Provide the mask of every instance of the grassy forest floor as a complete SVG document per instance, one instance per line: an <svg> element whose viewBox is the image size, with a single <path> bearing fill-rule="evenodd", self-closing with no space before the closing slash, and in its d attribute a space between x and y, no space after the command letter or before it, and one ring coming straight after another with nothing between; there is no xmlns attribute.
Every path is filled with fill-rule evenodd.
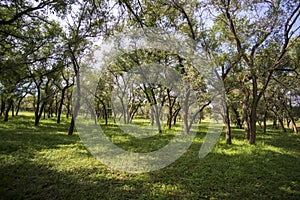
<svg viewBox="0 0 300 200"><path fill-rule="evenodd" d="M62 124L57 125L54 119L41 120L40 127L33 127L33 116L29 114L11 118L6 124L0 117L0 199L300 199L300 134L284 133L279 130L268 129L267 134L258 133L256 145L250 145L244 140L243 130L233 128L233 145L229 146L224 143L224 134L220 137L220 141L209 155L202 159L197 158L205 133L205 122L197 135L188 151L174 163L163 169L153 172L138 174L125 173L110 169L103 165L87 151L76 133L72 136L67 136L68 122L65 118ZM122 143L123 148L130 144L134 144L142 151L145 145L132 141L128 143ZM110 134L120 136L118 132L114 132L114 125L106 127ZM167 141L160 141L152 144L160 146Z"/></svg>

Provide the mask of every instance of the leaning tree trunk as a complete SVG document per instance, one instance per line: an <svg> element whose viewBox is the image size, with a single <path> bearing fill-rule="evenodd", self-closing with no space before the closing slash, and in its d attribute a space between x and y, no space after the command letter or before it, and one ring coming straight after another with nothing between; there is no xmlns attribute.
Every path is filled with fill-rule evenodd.
<svg viewBox="0 0 300 200"><path fill-rule="evenodd" d="M20 98L17 104L16 111L16 116L18 116L21 104L21 103L23 99L23 98L24 97Z"/></svg>
<svg viewBox="0 0 300 200"><path fill-rule="evenodd" d="M292 124L292 129L294 133L297 133L298 131L295 121L295 120L291 113L286 106L285 104L284 106L285 110L286 110Z"/></svg>
<svg viewBox="0 0 300 200"><path fill-rule="evenodd" d="M297 128L295 120L293 116L291 116L290 112L289 115L292 125L292 129L294 133L298 133L298 128Z"/></svg>
<svg viewBox="0 0 300 200"><path fill-rule="evenodd" d="M38 126L42 115L45 108L46 103L44 102L43 102L40 109L39 110L38 106L35 112L35 124L33 125Z"/></svg>
<svg viewBox="0 0 300 200"><path fill-rule="evenodd" d="M284 125L283 118L279 116L278 115L278 120L283 131L284 132L286 132L286 129Z"/></svg>
<svg viewBox="0 0 300 200"><path fill-rule="evenodd" d="M176 109L173 115L173 124L175 127L177 120L177 118L181 109L182 108L178 108L177 111Z"/></svg>

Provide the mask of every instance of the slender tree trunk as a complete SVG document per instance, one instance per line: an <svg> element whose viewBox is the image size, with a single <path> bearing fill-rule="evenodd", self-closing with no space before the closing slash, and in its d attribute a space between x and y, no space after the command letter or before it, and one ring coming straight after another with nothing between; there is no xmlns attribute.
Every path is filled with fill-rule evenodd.
<svg viewBox="0 0 300 200"><path fill-rule="evenodd" d="M290 128L290 125L291 121L287 116L286 119L287 127Z"/></svg>
<svg viewBox="0 0 300 200"><path fill-rule="evenodd" d="M295 122L293 118L292 119L292 129L294 133L298 133L298 129Z"/></svg>
<svg viewBox="0 0 300 200"><path fill-rule="evenodd" d="M72 117L70 125L68 132L68 135L73 135L74 130L75 126L75 122L80 108L80 90L81 92L80 85L80 78L79 74L77 74L76 81L76 92L77 94L74 108L73 109L72 115L71 115Z"/></svg>
<svg viewBox="0 0 300 200"><path fill-rule="evenodd" d="M278 120L283 131L284 132L286 132L286 129L284 125L283 118L282 117L278 117Z"/></svg>
<svg viewBox="0 0 300 200"><path fill-rule="evenodd" d="M293 116L290 116L290 120L292 124L292 129L294 133L298 133L298 129L296 125L295 118L294 120Z"/></svg>
<svg viewBox="0 0 300 200"><path fill-rule="evenodd" d="M108 125L108 115L106 106L104 101L103 100L99 100L102 105L104 113L103 112L105 120L105 125Z"/></svg>
<svg viewBox="0 0 300 200"><path fill-rule="evenodd" d="M292 124L292 129L294 133L297 133L298 131L295 121L294 117L293 116L286 106L285 104L284 106L285 110L286 110Z"/></svg>
<svg viewBox="0 0 300 200"><path fill-rule="evenodd" d="M172 125L172 121L174 116L173 117L174 113L173 115L173 109L176 102L176 98L175 96L173 102L170 94L170 90L168 87L167 91L168 103L168 114L167 118L168 116L167 123L168 129L171 129Z"/></svg>
<svg viewBox="0 0 300 200"><path fill-rule="evenodd" d="M161 133L162 132L160 120L159 112L158 105L156 104L154 105L155 115L155 121L157 126L158 132L159 133Z"/></svg>
<svg viewBox="0 0 300 200"><path fill-rule="evenodd" d="M189 104L190 90L188 87L187 91L186 96L183 103L183 113L182 111L183 116L181 117L183 117L184 133L184 134L188 135L190 130L189 129L188 120Z"/></svg>
<svg viewBox="0 0 300 200"><path fill-rule="evenodd" d="M59 104L59 106L57 110L57 123L59 124L61 120L62 107L63 107L64 100L66 88L65 86L62 90L61 98Z"/></svg>
<svg viewBox="0 0 300 200"><path fill-rule="evenodd" d="M127 110L123 101L123 99L121 96L120 99L122 107L122 111L124 124L127 124Z"/></svg>
<svg viewBox="0 0 300 200"><path fill-rule="evenodd" d="M242 104L243 116L243 122L245 134L245 139L249 140L250 138L250 131L249 122L248 111L248 107L249 91L248 93L247 89L243 89L244 95Z"/></svg>
<svg viewBox="0 0 300 200"><path fill-rule="evenodd" d="M242 125L239 112L238 111L236 107L232 107L232 109L235 115L236 121L236 126L241 129L242 129Z"/></svg>
<svg viewBox="0 0 300 200"><path fill-rule="evenodd" d="M70 104L68 102L67 106L67 110L66 117L68 120L71 112Z"/></svg>
<svg viewBox="0 0 300 200"><path fill-rule="evenodd" d="M15 114L14 110L15 112L14 107L14 101L12 99L11 102L12 100L11 105L11 109L12 117L16 116L15 115Z"/></svg>
<svg viewBox="0 0 300 200"><path fill-rule="evenodd" d="M130 119L129 123L132 123L132 121L139 108L140 105L137 105L139 106L135 106L137 107L132 111L130 115Z"/></svg>
<svg viewBox="0 0 300 200"><path fill-rule="evenodd" d="M73 135L75 123L73 113L72 116L70 126L68 131L68 135Z"/></svg>
<svg viewBox="0 0 300 200"><path fill-rule="evenodd" d="M47 103L43 102L40 109L38 109L38 106L35 113L35 126L38 126L42 115L44 110L45 110L45 106L46 104Z"/></svg>
<svg viewBox="0 0 300 200"><path fill-rule="evenodd" d="M23 99L24 98L20 98L17 104L16 111L16 115L17 117L20 109L20 107L21 103Z"/></svg>
<svg viewBox="0 0 300 200"><path fill-rule="evenodd" d="M8 105L5 111L4 116L4 122L7 122L9 117L9 112L12 106L12 100L9 100L8 103Z"/></svg>
<svg viewBox="0 0 300 200"><path fill-rule="evenodd" d="M267 124L267 111L264 112L263 121L263 133L266 134Z"/></svg>
<svg viewBox="0 0 300 200"><path fill-rule="evenodd" d="M58 94L56 94L55 99L55 114L56 118L58 115L58 111L59 107L58 109L59 105Z"/></svg>
<svg viewBox="0 0 300 200"><path fill-rule="evenodd" d="M274 129L278 129L277 122L277 118L275 118L274 117L273 122L272 128Z"/></svg>
<svg viewBox="0 0 300 200"><path fill-rule="evenodd" d="M175 126L177 121L177 117L181 109L182 108L177 108L179 109L175 110L173 118L173 125Z"/></svg>
<svg viewBox="0 0 300 200"><path fill-rule="evenodd" d="M2 115L5 111L5 102L2 97L1 102L1 107L0 112L0 116L2 116Z"/></svg>
<svg viewBox="0 0 300 200"><path fill-rule="evenodd" d="M47 111L45 107L44 109L43 112L44 110L43 118L45 121L46 117L46 113Z"/></svg>
<svg viewBox="0 0 300 200"><path fill-rule="evenodd" d="M225 105L225 118L224 116L225 120L224 118L225 123L226 133L226 144L232 144L231 135L231 129L230 124L229 111L227 105Z"/></svg>
<svg viewBox="0 0 300 200"><path fill-rule="evenodd" d="M172 125L172 118L173 120L172 112L172 108L169 107L168 111L168 115L167 122L168 129L171 129Z"/></svg>

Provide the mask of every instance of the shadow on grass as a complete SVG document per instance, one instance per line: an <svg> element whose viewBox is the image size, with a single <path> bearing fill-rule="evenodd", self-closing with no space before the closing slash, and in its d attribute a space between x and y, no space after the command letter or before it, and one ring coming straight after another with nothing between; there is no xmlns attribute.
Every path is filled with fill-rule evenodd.
<svg viewBox="0 0 300 200"><path fill-rule="evenodd" d="M77 135L71 136L66 135L68 127L66 123L57 126L54 120L41 120L41 127L34 127L30 117L21 117L14 119L9 123L0 125L0 199L300 199L300 136L289 133L285 134L270 130L265 135L258 133L256 145L249 145L244 139L243 130L233 129L233 145L229 146L225 144L223 135L213 151L203 159L199 159L198 155L205 133L198 134L190 148L176 162L161 170L142 174L130 174L109 169L91 156L85 149ZM106 127L115 135L119 128L115 126ZM120 145L127 147L130 143L120 141ZM170 140L169 136L166 136L165 140Z"/></svg>

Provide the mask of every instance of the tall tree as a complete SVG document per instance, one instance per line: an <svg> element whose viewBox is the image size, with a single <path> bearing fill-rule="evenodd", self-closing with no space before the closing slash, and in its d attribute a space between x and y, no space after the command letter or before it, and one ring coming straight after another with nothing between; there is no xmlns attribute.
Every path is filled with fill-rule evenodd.
<svg viewBox="0 0 300 200"><path fill-rule="evenodd" d="M65 42L65 50L72 64L74 73L76 77L75 84L76 82L76 98L77 98L73 107L71 122L68 132L68 135L72 135L74 131L76 118L77 117L80 105L80 68L82 60L85 54L91 47L91 39L98 37L103 36L105 31L106 20L110 19L108 15L107 6L107 2L102 0L98 0L96 1L92 0L90 1L78 2L74 5L77 8L72 10L68 19L66 31L64 38Z"/></svg>
<svg viewBox="0 0 300 200"><path fill-rule="evenodd" d="M241 58L245 64L245 68L248 78L244 80L251 83L251 99L249 107L250 112L249 117L250 132L249 143L252 144L256 142L256 133L257 111L258 104L267 87L274 72L279 66L288 49L292 46L299 37L298 30L300 27L296 23L300 15L300 3L297 1L247 1L221 0L213 3L215 10L221 13L219 17L223 20L224 24L230 32L231 37L235 42L236 48ZM259 65L257 58L262 55L267 55L274 58L264 66Z"/></svg>

